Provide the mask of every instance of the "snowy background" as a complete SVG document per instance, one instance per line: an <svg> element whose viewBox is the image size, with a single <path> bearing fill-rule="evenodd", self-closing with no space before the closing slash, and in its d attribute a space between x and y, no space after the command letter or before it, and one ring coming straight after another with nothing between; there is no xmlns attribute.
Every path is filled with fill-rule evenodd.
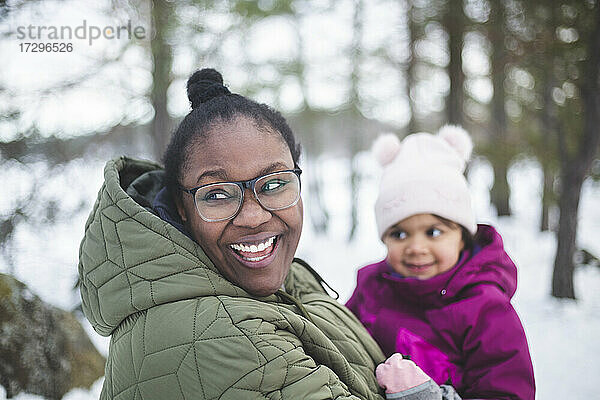
<svg viewBox="0 0 600 400"><path fill-rule="evenodd" d="M504 239L507 250L519 268L519 285L513 303L522 319L531 349L538 389L537 399L600 399L597 381L600 368L600 266L584 266L575 271L576 301L559 301L549 296L556 242L554 233L538 232L540 209L541 171L535 162L524 159L513 164L510 173L512 217L498 219L489 204L489 191L493 178L491 167L480 158L472 163L469 174L478 221L495 225ZM147 59L138 46L131 47L120 64L99 71L95 68L99 59L113 58L128 41L100 41L92 46L82 45L67 58L60 54L26 54L19 51L18 42L11 36L0 42L0 52L3 56L0 82L18 94L10 99L11 105L26 111L24 119L36 123L42 133L58 132L65 136L104 131L119 122L146 123L154 113L145 95L152 83ZM61 193L61 209L82 209L77 215L50 225L20 224L12 246L14 274L44 300L65 309L71 309L79 302L79 294L73 290L77 272L78 246L83 234L83 226L101 184L104 159L76 160L50 171L43 163L20 164L8 160L0 171L0 211L11 210L15 199L26 196L36 181L45 183L35 189L40 196ZM340 295L340 301L346 301L354 288L356 270L363 265L382 259L386 251L377 238L373 212L377 182L377 169L369 154L360 154L356 159L362 170L362 189L359 195L359 226L353 242L347 242L350 220L350 205L348 161L325 154L316 161L327 189L323 196L331 218L327 235L318 235L311 228L309 214L311 209L309 185L303 186L306 218L298 255L308 261ZM339 1L334 26L329 15L313 15L301 32L305 37L307 73L310 78L309 104L331 110L346 101L346 90L329 77L347 67L336 52L351 45L350 1ZM17 26L30 24L78 26L84 19L101 27L115 22L114 2L90 0L47 1L23 3L28 5L0 26L1 33L8 34ZM297 47L293 29L274 20L276 25L258 24L249 43L255 43L250 52L261 63L293 55ZM596 255L600 254L600 184L587 180L581 196L577 243ZM399 75L395 69L387 76L379 75L365 87L386 101L371 111L375 118L404 125L409 114L406 103L397 99ZM492 96L491 84L484 79L489 68L485 47L475 39L464 50L465 67L474 78L470 95L487 104ZM183 84L196 62L187 50L178 52L175 72L180 78L174 82L169 95L169 112L174 117L182 117L189 110ZM369 18L376 26L365 32L388 34L397 22L389 4L376 5ZM424 82L423 109L437 111L445 80L433 73L434 80ZM96 72L82 85L67 93L40 94L44 90L89 70ZM102 380L98 380L90 391L74 390L63 398L67 400L98 399ZM291 84L279 100L288 111L300 108L300 96ZM108 340L98 335L82 320L100 351L106 355ZM237 65L239 49L224 44L227 65ZM226 73L228 79L249 75L242 65L237 73ZM15 125L10 129L0 126L0 135L16 134L19 128ZM259 92L254 99L273 104L272 98ZM21 394L17 400L32 400L40 397ZM11 270L0 258L0 273ZM373 36L368 41L371 46L384 39ZM306 164L303 179L310 178L311 168ZM135 17L134 22L149 27L149 22ZM432 41L427 43L427 52L437 48ZM230 81L232 87L242 87L242 81ZM219 24L223 19L211 18L211 23ZM7 397L0 386L0 400ZM283 37L282 32L292 32L292 37Z"/></svg>
<svg viewBox="0 0 600 400"><path fill-rule="evenodd" d="M576 301L560 301L549 296L556 243L554 233L538 232L541 179L541 173L536 163L526 160L515 163L510 171L512 217L498 219L489 204L489 192L492 182L492 169L483 159L477 159L472 163L468 177L472 188L478 221L496 226L504 239L507 250L518 266L519 284L513 303L523 322L530 346L537 383L537 399L599 399L597 379L600 371L600 265L581 266L575 274ZM320 161L320 170L327 171L325 201L331 216L330 229L326 235L317 235L311 228L307 214L298 256L308 261L340 295L340 302L348 299L354 287L356 270L361 266L380 259L385 255L385 248L377 238L373 212L377 183L377 168L369 154L360 154L357 159L364 173L359 199L360 224L355 239L348 244L349 213L347 160L323 157ZM32 290L46 301L69 310L78 302L78 295L72 288L77 274L77 254L85 220L101 184L103 160L70 163L58 176L50 177L55 188L76 187L88 205L78 216L46 228L21 228L15 242L16 277L29 284ZM587 180L584 186L580 207L578 245L600 255L600 185ZM101 378L89 391L77 389L65 395L64 400L85 400L98 399L102 382ZM18 188L27 184L27 171L9 174L0 171L1 180ZM99 336L86 324L92 339L102 353L107 354L108 340ZM16 400L33 400L41 397L22 394ZM305 213L310 211L309 195L305 189ZM5 391L0 387L0 400L6 399ZM44 170L34 172L43 175Z"/></svg>

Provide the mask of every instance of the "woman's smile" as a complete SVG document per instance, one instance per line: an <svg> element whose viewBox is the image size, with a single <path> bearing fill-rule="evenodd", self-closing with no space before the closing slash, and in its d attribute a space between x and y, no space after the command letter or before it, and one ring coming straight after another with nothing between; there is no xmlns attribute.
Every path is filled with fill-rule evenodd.
<svg viewBox="0 0 600 400"><path fill-rule="evenodd" d="M278 247L278 235L262 234L258 236L266 236L266 239L250 238L245 238L239 242L229 245L233 253L240 262L250 268L260 268L268 266L276 256Z"/></svg>

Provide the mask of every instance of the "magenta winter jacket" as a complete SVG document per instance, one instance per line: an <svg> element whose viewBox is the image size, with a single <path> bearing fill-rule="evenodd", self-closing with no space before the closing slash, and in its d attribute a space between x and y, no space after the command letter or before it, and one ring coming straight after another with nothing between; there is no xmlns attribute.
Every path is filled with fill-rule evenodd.
<svg viewBox="0 0 600 400"><path fill-rule="evenodd" d="M516 267L504 250L501 237L492 226L479 225L475 238L476 244L474 252L464 252L456 266L442 274L426 280L400 277L393 273L385 260L358 270L357 286L347 305L363 323L388 356L396 352L410 355L413 361L439 384L451 383L463 398L482 398L534 400L535 388L532 364L523 327L510 301L516 290L517 276Z"/></svg>

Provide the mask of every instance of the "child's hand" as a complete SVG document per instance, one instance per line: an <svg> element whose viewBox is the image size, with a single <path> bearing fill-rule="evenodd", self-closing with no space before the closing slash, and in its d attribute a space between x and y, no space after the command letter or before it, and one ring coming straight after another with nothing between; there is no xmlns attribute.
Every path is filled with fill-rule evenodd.
<svg viewBox="0 0 600 400"><path fill-rule="evenodd" d="M401 392L429 381L431 378L426 374L411 360L404 359L400 353L395 353L383 363L378 365L376 369L376 377L380 386L386 390L386 393L396 393Z"/></svg>

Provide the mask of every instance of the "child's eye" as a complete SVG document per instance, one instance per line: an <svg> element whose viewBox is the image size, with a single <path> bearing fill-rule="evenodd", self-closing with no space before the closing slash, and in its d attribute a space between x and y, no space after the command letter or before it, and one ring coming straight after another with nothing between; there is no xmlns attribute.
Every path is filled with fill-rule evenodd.
<svg viewBox="0 0 600 400"><path fill-rule="evenodd" d="M440 229L434 228L432 228L427 231L427 235L430 237L434 237L432 238L439 237L442 233L442 231Z"/></svg>
<svg viewBox="0 0 600 400"><path fill-rule="evenodd" d="M401 240L406 238L407 237L407 233L405 231L399 230L394 230L396 231L391 231L389 235L392 238Z"/></svg>

